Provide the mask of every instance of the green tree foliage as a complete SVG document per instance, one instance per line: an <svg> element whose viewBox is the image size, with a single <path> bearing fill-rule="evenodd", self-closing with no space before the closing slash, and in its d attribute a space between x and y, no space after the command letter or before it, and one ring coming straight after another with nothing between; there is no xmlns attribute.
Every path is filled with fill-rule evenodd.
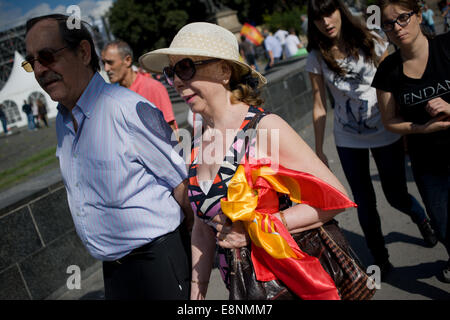
<svg viewBox="0 0 450 320"><path fill-rule="evenodd" d="M111 30L115 37L123 40L129 43L133 50L136 58L148 51L159 48L168 46L179 29L186 24L193 21L204 21L205 15L205 7L200 1L158 0L145 1L139 0L116 0L113 4L108 13L108 17Z"/></svg>
<svg viewBox="0 0 450 320"><path fill-rule="evenodd" d="M264 15L264 24L269 27L270 30L275 31L279 29L288 30L291 28L295 28L297 35L303 32L301 28L302 20L301 22L300 16L303 14L307 14L307 10L306 6L302 7L295 7L288 11L279 12L275 12L271 14Z"/></svg>
<svg viewBox="0 0 450 320"><path fill-rule="evenodd" d="M206 7L201 0L152 0L148 1L140 0L115 0L108 14L111 30L115 37L128 42L132 48L136 57L151 50L168 46L175 35L181 27L188 23L196 21L207 21ZM300 15L307 0L220 0L223 5L237 12L238 18L241 23L247 22L256 25L266 24L271 27L287 29L293 27L300 31Z"/></svg>
<svg viewBox="0 0 450 320"><path fill-rule="evenodd" d="M232 9L237 11L239 20L243 23L248 22L255 25L260 25L266 23L264 16L265 17L278 14L291 12L306 5L307 0L279 0L275 1L271 0L222 0L223 4Z"/></svg>

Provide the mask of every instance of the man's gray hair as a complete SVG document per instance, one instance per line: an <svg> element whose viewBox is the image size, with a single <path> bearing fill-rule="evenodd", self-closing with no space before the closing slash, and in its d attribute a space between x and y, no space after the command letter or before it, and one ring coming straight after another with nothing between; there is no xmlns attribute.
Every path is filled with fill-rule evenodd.
<svg viewBox="0 0 450 320"><path fill-rule="evenodd" d="M108 47L112 46L116 46L120 55L122 59L124 59L128 56L130 56L133 61L133 51L127 42L118 39L118 40L111 41L106 44L103 50L103 51L107 49Z"/></svg>

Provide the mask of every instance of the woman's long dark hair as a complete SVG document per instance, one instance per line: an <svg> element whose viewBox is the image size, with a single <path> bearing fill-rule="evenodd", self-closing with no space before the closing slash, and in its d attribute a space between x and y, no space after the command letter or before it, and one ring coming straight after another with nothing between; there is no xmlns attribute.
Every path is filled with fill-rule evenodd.
<svg viewBox="0 0 450 320"><path fill-rule="evenodd" d="M366 62L371 62L378 66L378 58L375 52L375 46L374 39L381 40L375 37L357 18L353 17L346 5L340 0L308 0L308 32L307 30L308 44L307 49L310 53L314 49L318 50L321 54L329 69L342 76L346 74L346 70L339 66L330 49L334 44L333 40L321 33L314 23L314 20L318 20L325 16L329 16L338 9L340 11L342 23L341 26L341 39L346 54L355 58L359 58L359 51L362 50Z"/></svg>

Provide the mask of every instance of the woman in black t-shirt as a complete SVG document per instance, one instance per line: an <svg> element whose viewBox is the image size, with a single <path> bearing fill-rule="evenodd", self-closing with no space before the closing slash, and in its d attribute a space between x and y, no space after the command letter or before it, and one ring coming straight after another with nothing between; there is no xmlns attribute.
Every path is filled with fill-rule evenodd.
<svg viewBox="0 0 450 320"><path fill-rule="evenodd" d="M438 236L450 254L449 208L450 170L450 33L443 34L429 40L422 32L420 26L422 19L419 6L415 0L383 0L378 2L382 12L382 27L391 42L395 44L399 49L384 60L380 65L372 85L377 88L378 102L384 125L389 130L396 133L407 135L408 148L415 181ZM443 272L443 280L450 283L450 260Z"/></svg>

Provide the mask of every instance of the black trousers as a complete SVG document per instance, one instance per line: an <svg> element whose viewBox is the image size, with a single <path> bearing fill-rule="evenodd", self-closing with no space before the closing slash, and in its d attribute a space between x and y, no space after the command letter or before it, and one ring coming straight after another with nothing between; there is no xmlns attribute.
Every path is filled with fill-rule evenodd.
<svg viewBox="0 0 450 320"><path fill-rule="evenodd" d="M376 264L381 264L388 260L389 256L385 243L381 227L381 223L379 214L377 210L375 192L371 178L369 164L369 149L359 149L353 148L337 147L338 154L346 177L352 191L355 201L358 206L357 211L360 224L364 233L367 245L373 256ZM390 205L400 211L410 216L416 224L426 220L426 215L424 210L413 196L408 193L406 180L405 165L405 159L402 141L400 138L397 142L389 145L370 149L376 164L384 194Z"/></svg>
<svg viewBox="0 0 450 320"><path fill-rule="evenodd" d="M105 296L106 300L185 300L189 299L190 293L190 275L191 273L189 261L190 257L186 252L182 239L182 235L178 228L174 232L167 234L156 239L151 243L134 250L129 254L120 260L111 262L103 262L103 269Z"/></svg>

